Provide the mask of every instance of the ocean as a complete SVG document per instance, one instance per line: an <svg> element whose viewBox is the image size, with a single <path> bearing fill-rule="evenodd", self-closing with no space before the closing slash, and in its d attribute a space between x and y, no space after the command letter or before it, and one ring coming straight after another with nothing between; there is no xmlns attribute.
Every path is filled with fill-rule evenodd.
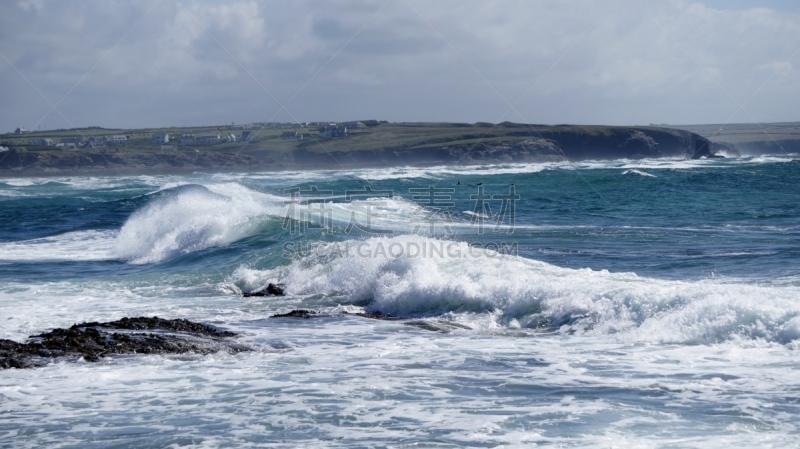
<svg viewBox="0 0 800 449"><path fill-rule="evenodd" d="M701 160L656 160L330 170L300 172L0 179L0 338L23 341L30 335L86 321L108 321L131 315L191 319L242 334L238 341L254 350L235 354L113 356L92 363L81 359L57 360L43 368L0 370L0 447L531 447L798 447L800 405L800 157L790 155ZM284 283L286 297L242 297L271 283ZM271 318L296 308L320 312L316 318ZM403 319L382 321L356 315L374 311Z"/></svg>

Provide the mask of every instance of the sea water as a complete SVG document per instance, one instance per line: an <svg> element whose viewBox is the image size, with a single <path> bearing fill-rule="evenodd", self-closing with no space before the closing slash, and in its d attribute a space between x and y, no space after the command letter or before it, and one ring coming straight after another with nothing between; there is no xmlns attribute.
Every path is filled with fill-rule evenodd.
<svg viewBox="0 0 800 449"><path fill-rule="evenodd" d="M0 371L0 447L249 447L253 446L434 447L556 446L561 447L797 447L800 376L800 158L791 155L740 159L627 161L257 173L0 179L0 338L24 341L27 336L84 321L108 321L131 315L194 319L242 334L239 341L254 350L238 354L113 356L94 362L67 358L36 369ZM285 297L242 297L243 292L261 290L269 283L284 283ZM318 310L320 319L270 318L294 309ZM404 320L374 320L355 315L360 312L391 314Z"/></svg>

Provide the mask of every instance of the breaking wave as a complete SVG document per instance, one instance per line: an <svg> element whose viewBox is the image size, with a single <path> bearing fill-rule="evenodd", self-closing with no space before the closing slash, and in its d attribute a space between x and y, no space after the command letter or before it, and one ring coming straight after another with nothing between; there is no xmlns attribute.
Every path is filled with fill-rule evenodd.
<svg viewBox="0 0 800 449"><path fill-rule="evenodd" d="M708 344L737 339L794 345L800 338L800 290L796 287L773 287L715 280L680 281L646 278L630 273L613 273L588 269L568 269L512 255L473 250L467 243L439 240L412 235L339 243L321 251L312 251L287 266L262 271L240 266L229 280L242 289L256 289L270 282L284 282L291 296L327 295L339 303L366 304L367 309L403 316L445 316L458 317L495 315L498 325L572 334L615 334L632 341L666 343ZM431 247L443 247L443 251L431 251Z"/></svg>

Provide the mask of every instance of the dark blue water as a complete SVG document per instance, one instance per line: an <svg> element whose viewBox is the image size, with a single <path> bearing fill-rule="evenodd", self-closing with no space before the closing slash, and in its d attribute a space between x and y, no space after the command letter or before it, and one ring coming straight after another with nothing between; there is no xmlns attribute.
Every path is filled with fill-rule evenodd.
<svg viewBox="0 0 800 449"><path fill-rule="evenodd" d="M469 446L756 447L796 445L800 358L800 159L785 156L723 160L663 160L238 174L0 180L0 337L18 340L55 327L141 315L198 320L238 332L251 353L180 357L150 356L110 357L96 363L64 359L37 370L0 370L0 446L126 447ZM272 281L286 284L286 297L242 297L242 292L261 289ZM298 307L320 311L324 318L302 320L270 318ZM388 313L405 319L380 322L353 315L365 311ZM292 202L291 189L314 193ZM432 205L424 191L437 193Z"/></svg>
<svg viewBox="0 0 800 449"><path fill-rule="evenodd" d="M489 168L438 173L436 169L421 171L425 175L372 180L367 173L337 176L327 173L307 182L280 181L280 177L245 176L225 178L255 191L290 200L284 190L294 188L332 191L331 202L345 203L344 192L363 191L366 185L412 202L410 189L436 186L453 206L434 206L442 212L433 216L435 230L441 237L479 244L515 243L519 255L568 268L592 268L666 279L693 279L717 276L762 279L797 276L800 251L800 161L790 159L780 162L758 163L726 162L677 168L655 166L644 168L589 168L561 167L526 173L503 173L503 169ZM186 186L157 190L170 182L199 185L220 183L203 174L188 177L80 180L42 180L31 182L1 181L0 242L17 242L91 230L118 231L133 212L166 195L177 194ZM101 275L108 266L116 273L156 270L183 264L201 268L211 262L224 264L232 252L238 260L260 260L267 249L297 238L285 229L266 226L222 247L202 248L203 254L182 258L180 262L160 260L153 266L121 267L125 260L105 260L93 262L32 260L0 265L0 279L22 280L46 273L61 278L90 273ZM494 215L483 220L483 234L467 212L475 211L480 183L486 196L508 194L511 183L519 197L511 211L500 217L502 199L485 201ZM395 234L431 229L422 216L401 218L410 226L391 230ZM334 240L369 235L356 228L344 233L346 222L339 222ZM302 241L320 241L322 233L310 229ZM415 202L431 211L426 198ZM451 220L462 225L445 230ZM366 211L355 218L367 221ZM493 229L501 221L503 229Z"/></svg>

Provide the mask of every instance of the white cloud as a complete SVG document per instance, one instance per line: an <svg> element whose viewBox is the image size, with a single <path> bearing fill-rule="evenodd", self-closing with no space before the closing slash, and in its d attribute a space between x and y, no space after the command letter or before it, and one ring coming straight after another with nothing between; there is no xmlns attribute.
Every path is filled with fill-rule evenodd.
<svg viewBox="0 0 800 449"><path fill-rule="evenodd" d="M41 10L43 8L44 4L43 0L22 0L18 2L18 6L22 9L26 11L34 9L37 11Z"/></svg>
<svg viewBox="0 0 800 449"><path fill-rule="evenodd" d="M0 6L0 50L52 103L61 99L98 61L103 60L58 107L74 125L135 126L257 121L270 119L281 107L251 78L250 74L282 103L294 98L277 120L300 120L370 118L397 120L495 121L505 119L543 123L678 123L723 121L765 83L747 110L757 120L800 120L794 99L800 97L800 75L788 59L800 46L800 15L797 10L777 12L766 8L723 10L688 1L553 0L534 2L511 0L505 2L396 0L388 4L382 0L321 2L185 1L185 10L175 2L139 2L79 0L64 2L39 0ZM0 61L0 75L6 107L0 113L0 129L35 125L50 108L6 62ZM67 126L54 112L43 121L45 127ZM154 10L115 49L115 45L155 6ZM511 113L506 102L514 103L530 90Z"/></svg>

